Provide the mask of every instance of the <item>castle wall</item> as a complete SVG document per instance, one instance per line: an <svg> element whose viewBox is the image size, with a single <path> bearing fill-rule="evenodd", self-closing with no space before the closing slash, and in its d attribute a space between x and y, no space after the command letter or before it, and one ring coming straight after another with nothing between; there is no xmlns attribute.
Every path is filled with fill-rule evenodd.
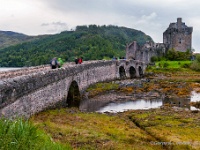
<svg viewBox="0 0 200 150"><path fill-rule="evenodd" d="M126 48L126 57L127 59L131 59L138 60L138 52L139 46L136 41L133 41L133 42L129 44Z"/></svg>
<svg viewBox="0 0 200 150"><path fill-rule="evenodd" d="M160 56L164 56L162 55L164 54L166 49L165 48L164 44L160 43L156 43L148 42L148 41L142 46L136 46L138 45L136 41L133 42L129 45L126 47L126 58L128 59L132 59L137 60L143 62L147 64L150 63L151 59L151 57L156 56L156 57Z"/></svg>

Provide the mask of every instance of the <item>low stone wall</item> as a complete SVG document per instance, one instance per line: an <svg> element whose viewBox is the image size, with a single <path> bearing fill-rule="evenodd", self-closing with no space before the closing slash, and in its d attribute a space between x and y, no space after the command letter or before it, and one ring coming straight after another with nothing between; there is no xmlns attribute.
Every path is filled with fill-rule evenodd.
<svg viewBox="0 0 200 150"><path fill-rule="evenodd" d="M72 81L76 81L78 84L81 93L91 84L102 81L108 80L112 80L116 78L116 63L112 61L98 61L96 62L83 64L79 65L75 65L70 67L66 67L53 70L46 70L31 74L20 76L13 78L8 79L0 82L0 111L1 115L8 117L13 116L23 116L28 117L35 113L39 112L46 108L51 107L62 101L66 99L70 85Z"/></svg>

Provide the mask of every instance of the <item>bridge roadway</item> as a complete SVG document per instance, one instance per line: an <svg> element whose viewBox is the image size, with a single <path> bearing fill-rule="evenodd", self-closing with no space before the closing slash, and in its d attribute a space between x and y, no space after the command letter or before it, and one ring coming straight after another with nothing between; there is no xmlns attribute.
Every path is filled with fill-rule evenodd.
<svg viewBox="0 0 200 150"><path fill-rule="evenodd" d="M142 62L134 60L120 60L104 61L85 61L81 64L69 63L65 63L62 68L56 69L51 69L49 65L38 66L34 67L29 67L16 70L8 71L4 72L0 72L0 117L5 116L3 117L12 118L22 116L28 118L32 115L46 109L54 107L64 107L79 106L81 100L84 96L84 92L90 85L98 82L109 81L118 79L131 78L141 77L144 73L145 67L146 69L146 64Z"/></svg>
<svg viewBox="0 0 200 150"><path fill-rule="evenodd" d="M0 72L0 80L4 80L10 78L14 78L14 77L26 75L31 74L42 71L46 71L51 69L49 65L40 65L42 66L30 67L22 67L24 68L8 71L4 71ZM72 63L66 63L62 66L65 67L72 67L76 65L77 64L70 62ZM90 63L88 62L84 62L84 64L86 63Z"/></svg>

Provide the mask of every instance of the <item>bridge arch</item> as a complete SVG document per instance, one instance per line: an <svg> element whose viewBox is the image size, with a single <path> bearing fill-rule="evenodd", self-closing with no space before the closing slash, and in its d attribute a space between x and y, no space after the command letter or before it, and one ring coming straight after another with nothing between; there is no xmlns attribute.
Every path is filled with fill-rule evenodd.
<svg viewBox="0 0 200 150"><path fill-rule="evenodd" d="M130 78L132 79L136 77L136 70L132 65L129 70Z"/></svg>
<svg viewBox="0 0 200 150"><path fill-rule="evenodd" d="M120 79L125 79L126 78L126 74L125 70L123 66L120 66L119 69L119 73Z"/></svg>
<svg viewBox="0 0 200 150"><path fill-rule="evenodd" d="M70 107L78 107L80 103L81 99L81 97L78 84L76 81L72 81L68 91L67 102L67 106Z"/></svg>

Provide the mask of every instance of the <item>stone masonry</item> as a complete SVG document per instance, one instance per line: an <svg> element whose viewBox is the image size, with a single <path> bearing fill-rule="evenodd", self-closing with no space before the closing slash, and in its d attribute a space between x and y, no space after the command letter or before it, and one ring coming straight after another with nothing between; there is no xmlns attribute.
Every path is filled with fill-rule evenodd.
<svg viewBox="0 0 200 150"><path fill-rule="evenodd" d="M50 107L55 107L59 104L63 104L63 106L66 106L68 95L69 90L71 86L74 81L78 86L78 90L81 96L82 97L86 88L92 84L99 82L115 80L116 79L120 79L121 75L120 70L124 70L126 76L128 79L131 75L131 72L135 73L134 76L138 77L141 75L141 71L145 70L146 66L143 62L131 60L114 60L110 61L89 61L79 65L74 64L69 66L65 66L61 68L57 69L46 69L47 66L42 68L46 68L43 71L39 66L38 71L33 68L23 70L24 74L20 75L20 70L15 71L16 76L11 77L7 78L3 78L0 82L0 117L5 116L3 117L12 118L22 116L27 118L34 114L44 110ZM31 70L36 70L32 73ZM30 73L25 73L27 71Z"/></svg>
<svg viewBox="0 0 200 150"><path fill-rule="evenodd" d="M134 42L133 42L128 45L127 44L126 51L126 58L129 59L138 60L146 63L146 64L150 63L151 59L151 57L156 56L164 56L166 49L164 44L160 43L155 43L147 41L143 46L139 46L135 40Z"/></svg>

